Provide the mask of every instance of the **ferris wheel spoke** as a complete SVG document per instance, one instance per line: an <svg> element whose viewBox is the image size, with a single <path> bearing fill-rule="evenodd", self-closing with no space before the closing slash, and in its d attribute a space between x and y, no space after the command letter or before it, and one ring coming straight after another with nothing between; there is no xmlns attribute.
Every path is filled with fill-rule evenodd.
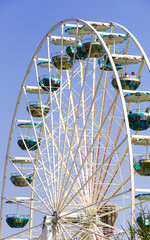
<svg viewBox="0 0 150 240"><path fill-rule="evenodd" d="M22 231L21 231L18 233L13 234L8 236L4 238L1 238L1 240L11 239L13 237L19 236L25 233L29 233L27 232L31 229L27 229ZM38 228L42 226L42 224L38 224L40 225L37 225L33 227L32 226L32 230L36 230Z"/></svg>
<svg viewBox="0 0 150 240"><path fill-rule="evenodd" d="M81 133L80 141L77 148L74 160L72 164L70 172L72 172L72 171L77 154L80 147L81 142L84 134L84 132L86 128L86 126L88 122L88 120L90 116L92 107L93 107L94 102L99 86L102 75L102 72L98 83L96 88L94 97L92 101L92 103L90 107L89 112L87 116L85 126L83 128L82 135ZM97 140L97 136L98 137L101 130L104 124L107 119L108 116L112 109L112 107L114 104L118 95L118 93L117 93L109 109L108 110L104 120L95 138L93 143L90 148L86 158L85 159L80 169L78 174L75 179L76 182L78 176L84 165L86 161L88 156L92 149L96 140ZM65 190L68 183L69 179L69 177L66 183ZM79 104L80 106L80 102L81 100L79 100ZM81 92L81 96L82 96L82 90ZM77 116L78 114L78 109L77 111ZM72 186L73 187L74 183ZM81 99L81 97L79 98ZM79 107L78 108L79 110ZM72 137L73 139L73 136ZM69 151L70 153L70 150Z"/></svg>
<svg viewBox="0 0 150 240"><path fill-rule="evenodd" d="M74 196L72 196L72 198L65 206L65 202L67 201L68 194L70 194L71 191L73 187L74 183L73 182L72 186L68 192L68 193L65 199L63 204L64 206L62 210L61 208L61 212L66 208L79 193L91 180L95 175L96 174L98 173L103 166L105 164L106 164L113 155L115 152L116 151L120 148L125 141L126 141L127 137L125 137L122 141L116 148L117 149L113 149L113 150L110 154L110 156L106 159L104 163L99 166L101 167L97 168L97 170L89 177L91 178L87 179L86 183L82 185L82 186ZM86 161L88 156L85 158L85 162ZM81 167L80 170L81 172ZM78 177L77 175L76 178ZM90 151L89 152L90 154ZM76 179L75 180L76 182Z"/></svg>
<svg viewBox="0 0 150 240"><path fill-rule="evenodd" d="M111 230L113 232L115 229L115 232L119 233L124 231L120 229L113 226L109 224L103 223L105 222L100 222L100 227L103 228ZM96 227L98 226L94 224L95 229L96 229L99 234L103 234L102 233L98 227ZM104 232L106 231L104 230L103 230Z"/></svg>
<svg viewBox="0 0 150 240"><path fill-rule="evenodd" d="M104 149L101 159L101 163L103 163L105 159L105 155L107 151L108 147L110 134L112 126L112 122L114 118L114 114L116 106L116 101L113 106L109 121L108 129L107 134L105 138L105 142ZM101 180L101 171L99 174L98 182L101 182L101 187L103 184L103 180ZM107 162L107 169L109 168L109 165L111 161L110 159L108 164ZM94 189L96 189L96 194L95 194L93 195L97 195L97 193L101 193L100 192L99 190L99 192L97 191L97 187ZM116 147L117 141L116 144L115 143L114 148ZM107 171L106 169L105 173L106 175ZM116 100L117 102L117 99Z"/></svg>
<svg viewBox="0 0 150 240"><path fill-rule="evenodd" d="M62 235L64 240L67 239L63 230L61 228L59 229L60 235L61 237ZM68 235L68 237L69 237L69 236Z"/></svg>
<svg viewBox="0 0 150 240"><path fill-rule="evenodd" d="M54 141L54 139L52 138L53 141L54 141L54 145L55 145L55 147L59 155L60 155L60 159L62 164L63 163L65 169L67 169L67 173L69 175L70 172L69 172L69 169L66 167L66 164L60 152L58 151L58 147L55 141ZM49 132L49 134L52 137L52 135L48 127L48 126L46 126ZM61 181L58 180L58 182L57 183L59 183L59 186L61 188ZM73 178L71 178L71 181L73 182ZM76 188L76 185L75 188ZM58 163L58 164L60 164ZM76 169L77 170L77 169ZM60 182L60 183L59 183Z"/></svg>
<svg viewBox="0 0 150 240"><path fill-rule="evenodd" d="M55 197L56 196L55 189L56 191L55 178L56 180L55 171L53 171L53 180L52 177L52 172L50 160L50 156L48 146L49 148L48 141L46 131L46 127L44 114L43 110L44 112L42 105L43 107L42 99L40 91L39 80L38 70L37 68L36 57L34 60L36 73L37 83L39 91L39 99L41 107L42 113L43 124L42 128L44 132L44 137L46 144L46 149L47 159L49 167L51 183L52 188L50 189L53 189L50 191L48 179L49 178L46 174L45 169L44 170L45 178L46 176L47 187L49 194L51 197L52 200L51 192L52 191L52 193ZM55 162L54 145L53 147L53 165L55 169ZM40 152L40 156L42 156L42 152L39 150L41 150L39 145L38 150ZM53 127L53 118L51 115L51 121ZM54 198L53 205L54 207L54 202L56 202ZM51 109L52 107L52 101L51 103ZM53 131L52 129L52 133L53 135ZM48 58L49 60L49 57Z"/></svg>
<svg viewBox="0 0 150 240"><path fill-rule="evenodd" d="M52 93L51 95L52 91L51 78L51 73L50 56L50 52L49 39L49 35L47 38L47 45L48 61L48 68L49 84L50 89L49 94L50 103L51 111L50 109L51 115L50 113L51 121L51 125L52 137L54 134L54 130L53 132L54 127L53 114L52 115L53 109ZM54 196L54 200L55 204L54 209L56 206L56 202L57 202L56 200L57 196L56 198L57 191L58 191L56 182L58 181L59 177L59 171L58 171L57 175L58 175L57 181L55 180L56 178L55 171L53 171L54 179L52 188L53 186L53 189L52 189ZM58 161L55 165L55 148L53 140L52 143L52 155L53 167L54 165L53 169L56 168L56 164L58 167L59 170L59 164L58 165L59 159L59 154L58 157ZM48 145L48 140L46 134L46 129L47 125L44 120L44 130L45 134L46 142L48 157L49 165L49 169L51 169L51 165L49 152ZM52 178L51 181L52 183ZM48 104L48 101L47 102Z"/></svg>
<svg viewBox="0 0 150 240"><path fill-rule="evenodd" d="M112 157L107 164L105 171L105 172L102 177L100 173L99 180L99 182L100 180L102 184L98 186L97 187L97 191L95 192L99 193L95 195L97 195L97 200L99 198L99 194L101 190L103 184L105 180L107 173L108 170L112 159ZM118 132L116 136L116 138L114 142L112 150L114 148L115 148L119 139L120 133L121 135L122 128L124 124L124 122L123 120L119 128ZM126 153L127 155L128 150ZM103 160L104 162L104 157Z"/></svg>
<svg viewBox="0 0 150 240"><path fill-rule="evenodd" d="M98 186L97 190L96 192L98 193L97 196L97 201L98 199L100 195L101 194L99 194L101 190L102 186L104 182L109 168L112 158L109 160L109 161L104 174L103 173L103 178L100 174L99 180L100 182L100 178L102 178L101 180L101 182L102 184ZM116 138L113 145L113 148L116 147L117 143L119 139L119 137L121 133L124 123L124 121L123 119L119 127L118 132L116 135ZM124 153L122 158L121 158L119 166L121 166L122 161L124 160L126 155L128 152L128 148L127 148ZM128 104L127 109L128 111L128 109L130 105L131 104ZM120 170L117 168L115 172L117 173L117 170Z"/></svg>
<svg viewBox="0 0 150 240"><path fill-rule="evenodd" d="M34 169L40 181L40 183L45 193L50 204L51 206L51 202L50 197L47 193L47 191L43 183L43 181L39 173L39 171L35 164L33 159L30 153L30 151L29 151L25 141L24 140L24 139L19 129L17 130L20 132L20 136L23 142L27 152L28 152L28 156L29 154L31 161L32 159L32 163L34 167ZM14 165L17 170L23 178L26 182L26 179L22 173L17 167L18 166ZM35 191L31 185L30 183L29 186L30 186L32 190L34 190L34 191L40 200L42 200L42 199L36 191ZM43 204L50 210L48 207L48 206L45 205L45 203ZM44 165L43 167L43 163L42 165L42 166L45 171ZM48 183L47 185L47 190L48 188Z"/></svg>
<svg viewBox="0 0 150 240"><path fill-rule="evenodd" d="M71 79L70 81L69 70L66 70L67 75L68 83L70 89L70 93L69 95L67 111L68 111L67 116L66 123L64 124L64 121L63 117L62 116L62 112L61 115L61 120L62 118L63 119L63 123L64 126L65 125L64 129L65 133L64 132L65 137L63 147L63 152L62 156L64 160L65 149L66 143L66 139L70 147L70 142L69 140L67 128L68 128L69 113L70 105L70 101L73 105L72 101L73 101L71 93L72 93L72 83L74 71L75 56L75 52L74 50L73 59L73 65L71 75ZM61 179L62 179L63 164L61 164L60 179L61 184L64 185L64 184ZM78 24L77 22L76 36L77 36L78 32ZM75 43L74 49L75 48L76 48L77 43L77 39L76 37ZM61 188L59 188L59 192L58 194L60 197ZM66 174L66 167L65 169L65 176ZM77 167L75 169L77 172ZM73 156L73 153L70 154ZM74 117L74 113L73 111L73 115ZM66 164L67 166L67 163Z"/></svg>
<svg viewBox="0 0 150 240"><path fill-rule="evenodd" d="M62 109L62 74L63 60L64 50L63 41L64 29L64 25L62 22L61 27L61 47L60 51L61 49L61 54L60 69L60 85L58 103L59 101L59 108ZM61 111L59 111L59 115L58 119L59 117L58 123L59 121L58 137L58 151L61 152L61 142L62 128L63 124L62 119L62 115ZM60 191L58 188L57 193L57 198ZM58 155L58 163L60 160L60 155ZM58 174L59 176L59 173ZM60 177L61 179L61 176Z"/></svg>
<svg viewBox="0 0 150 240"><path fill-rule="evenodd" d="M70 86L70 82L73 82L71 81L73 80L70 81L69 71L68 74L68 82L70 95L72 110L73 114L73 118L74 122L77 122L76 118L77 118L79 117L75 115L75 109L73 97L72 88ZM79 132L77 124L75 124L75 129L77 140L77 145L79 142ZM83 158L81 148L79 148L79 153L80 163L82 166L83 160ZM85 173L83 168L82 173L82 178L84 181L85 183ZM77 169L76 162L75 164L75 169ZM80 184L81 186L81 180L79 177ZM76 170L76 174L78 174L78 170ZM73 158L74 160L74 155Z"/></svg>
<svg viewBox="0 0 150 240"><path fill-rule="evenodd" d="M69 230L68 232L64 225L60 222L59 224L61 227L63 231L61 232L65 232L70 239L72 239L72 237L69 232ZM65 235L64 236L65 238Z"/></svg>
<svg viewBox="0 0 150 240"><path fill-rule="evenodd" d="M94 228L96 232L101 235L104 235L101 229L99 229L99 227L95 224L93 224L93 230ZM96 237L98 237L99 240L103 240L103 238L99 237L100 236L94 236L96 240Z"/></svg>
<svg viewBox="0 0 150 240"><path fill-rule="evenodd" d="M78 105L77 114L75 115L78 116L79 112L79 109L83 93L84 87L86 76L88 70L89 58L90 53L92 44L90 42L90 47L88 56L87 63L85 69L84 78L82 87L79 100ZM76 117L75 124L74 122L74 127L71 140L69 151L68 155L67 162L66 162L68 166L68 164L70 156L72 149L71 151L74 136L75 134L75 130L77 122L77 117ZM74 160L71 168L71 172L72 171L74 164L75 161ZM68 183L69 179L69 177L67 181L67 182L64 188L65 190ZM79 148L78 146L78 151L80 147L80 144L78 144ZM64 192L61 194L64 195ZM92 34L92 38L93 40L93 36Z"/></svg>
<svg viewBox="0 0 150 240"><path fill-rule="evenodd" d="M121 193L115 194L112 195L106 198L101 201L101 200L88 205L82 208L78 208L78 209L64 214L60 217L63 218L64 218L75 213L80 213L81 211L85 211L87 209L93 207L91 206L95 206L98 212L101 208L101 205L99 208L99 204L105 203L103 204L105 205L107 201L112 200L116 198L119 198L121 196L126 195L126 194L131 192L131 189L129 189L126 191ZM129 206L125 207L121 207L119 211L118 209L116 210L111 211L112 213L115 212L121 211L125 209L131 207ZM101 214L101 216L104 216L110 213L108 212L109 213Z"/></svg>
<svg viewBox="0 0 150 240"><path fill-rule="evenodd" d="M92 108L91 111L91 144L92 146L94 140L94 136L95 120L95 100ZM94 58L93 61L93 79L92 94L92 98L94 98L94 96L96 85L96 58ZM94 147L93 150L91 152L90 165L90 169L88 179L92 174L94 169L93 165L94 153ZM89 185L88 190L89 188L89 197L91 194L91 199L90 199L92 202L93 187L94 189L93 183L94 181L93 178Z"/></svg>
<svg viewBox="0 0 150 240"><path fill-rule="evenodd" d="M80 237L81 231L80 229L79 229L74 232L76 233L73 233L72 238L74 239L78 237L79 235Z"/></svg>
<svg viewBox="0 0 150 240"><path fill-rule="evenodd" d="M67 166L67 162L65 162L62 155L60 156L61 158L61 165L64 167L61 167L61 172L65 171L67 175L68 173L70 176L70 172ZM65 131L66 127L67 129L65 122L65 121L62 114L59 103L56 93L55 95L55 99L56 97L58 107L61 114L62 122L64 130ZM60 192L64 190L63 185L62 176L62 172L60 175L59 185L60 187ZM69 136L70 135L66 134L67 143L69 148L70 148L70 141ZM78 171L76 164L75 163L74 167L77 175ZM72 160L74 159L74 155L72 150L71 149L71 154ZM59 155L60 155L58 147L57 147L55 143L55 148L56 148ZM79 186L81 186L81 182L80 179L78 180ZM71 181L73 181L72 175L71 177ZM51 132L50 135L52 136ZM64 193L65 195L65 190ZM59 203L59 198L58 201ZM83 198L82 200L84 200ZM50 133L50 130L49 131Z"/></svg>
<svg viewBox="0 0 150 240"><path fill-rule="evenodd" d="M18 204L19 206L23 206L23 207L31 209L44 214L47 214L47 211L45 209L45 205L43 208L43 202L42 204L39 198L39 200L35 199L33 201L31 197L30 199L30 201L27 206L27 202L25 205L25 203L21 203L20 201L19 205L16 199L15 201L14 198L11 198L7 197L6 200L11 201L14 203ZM34 206L30 204L32 203L30 202L36 202L36 206L34 203Z"/></svg>
<svg viewBox="0 0 150 240"><path fill-rule="evenodd" d="M69 224L77 228L82 229L82 231L84 231L90 235L92 234L96 236L103 237L105 239L109 239L109 238L94 231L89 229L90 228L86 228L83 226L73 223L69 222L71 223Z"/></svg>
<svg viewBox="0 0 150 240"><path fill-rule="evenodd" d="M36 188L32 188L34 187L29 183L28 184L29 186L36 195L38 198L43 204L48 211L48 212L52 212L52 211L49 207L49 205L46 204L46 201L43 201L43 199L41 197L35 189ZM14 165L14 166L18 172L22 177L26 182L26 179L20 170ZM43 187L45 194L46 196L47 194L46 195L47 192L44 186ZM37 170L36 169L37 168L33 168L36 170L34 171L37 171L37 175L39 176L39 174ZM41 180L41 185L43 185L43 183ZM50 204L51 207L53 205ZM40 178L39 178L40 180L42 179Z"/></svg>
<svg viewBox="0 0 150 240"><path fill-rule="evenodd" d="M113 195L114 197L116 193L129 181L131 177L130 178L130 174L123 182L121 182L119 186L110 194L109 198L113 197ZM104 202L100 207L101 208L109 201L107 200L105 201Z"/></svg>
<svg viewBox="0 0 150 240"><path fill-rule="evenodd" d="M65 161L63 159L61 154L58 152L58 154L60 154L61 162L63 162L64 168L66 169L67 168L66 165ZM79 194L80 200L83 201L85 200L81 198L84 196L83 195ZM78 186L76 184L74 187L77 193L78 190ZM58 181L57 183L61 189L61 182ZM58 148L55 142L55 147L58 151ZM68 176L70 173L68 168L67 171ZM78 202L77 204L75 200L74 203L75 204L78 206ZM70 181L73 182L73 178L71 178ZM81 184L79 181L80 185L81 187ZM51 135L50 131L49 134ZM59 198L58 201L59 203Z"/></svg>
<svg viewBox="0 0 150 240"><path fill-rule="evenodd" d="M42 155L42 151L39 149L41 149L40 147L39 140L35 131L34 132L36 139L38 147L37 154L37 158L40 154L41 160L41 161L44 173L45 177L47 183L47 188L49 192L49 194L51 198L52 199L51 195L50 190L48 187L49 186L48 179L49 177L47 176L43 160ZM25 91L25 87L24 90L24 92L26 99L27 104L29 111L32 124L34 127L34 123L32 115L30 109L28 99ZM49 169L49 170L51 174L50 173L50 177L52 184L52 190L53 188L53 184L52 175L51 166ZM41 137L43 132L43 128L42 126L41 131L39 137L40 139ZM30 153L25 143L24 144L26 147L26 149L30 157ZM43 122L45 122L45 120L43 115L42 113L43 118ZM22 139L23 141L25 140L23 139ZM50 164L48 165L50 166Z"/></svg>
<svg viewBox="0 0 150 240"><path fill-rule="evenodd" d="M101 113L100 118L99 125L100 127L103 121L104 114L104 110L106 95L107 84L108 78L108 73L106 73L105 78L104 86L104 90L102 96L102 102ZM94 170L97 169L98 164L98 160L100 148L101 138L101 132L98 138L97 144L96 155L95 167ZM93 196L94 198L95 190L96 177L96 175L94 179L93 183L94 181L94 187ZM101 175L100 173L99 175Z"/></svg>
<svg viewBox="0 0 150 240"><path fill-rule="evenodd" d="M88 239L89 235L90 234L84 231L82 233L81 240L86 239L84 240ZM81 236L81 233L80 234Z"/></svg>
<svg viewBox="0 0 150 240"><path fill-rule="evenodd" d="M127 148L124 153L120 160L117 164L116 169L115 168L111 178L110 179L110 180L107 185L103 191L103 194L102 194L100 199L102 200L108 190L110 186L110 185L114 179L116 174L117 174L117 173L125 158L129 150L128 148ZM106 176L108 169L106 169L106 171L104 175L106 178L105 174Z"/></svg>
<svg viewBox="0 0 150 240"><path fill-rule="evenodd" d="M85 125L86 119L86 114L85 103L85 99L84 86L83 85L84 81L83 66L83 61L80 61L80 66L81 82L81 90L83 87L82 99L82 113L83 117L82 115L83 121L83 126ZM86 155L88 150L87 143L87 132L85 128L84 135L84 151ZM87 166L85 167L86 171L85 169L86 173L86 178L88 177ZM84 181L86 181L85 178L85 174L84 177Z"/></svg>

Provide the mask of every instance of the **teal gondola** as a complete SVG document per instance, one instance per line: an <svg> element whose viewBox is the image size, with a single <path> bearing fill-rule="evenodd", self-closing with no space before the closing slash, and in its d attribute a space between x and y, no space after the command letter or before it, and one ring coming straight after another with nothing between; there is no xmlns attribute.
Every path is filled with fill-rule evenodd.
<svg viewBox="0 0 150 240"><path fill-rule="evenodd" d="M13 174L10 178L11 182L17 187L26 187L30 184L32 183L33 179L33 175L31 175L25 176L23 179L23 176L18 174Z"/></svg>
<svg viewBox="0 0 150 240"><path fill-rule="evenodd" d="M40 62L36 65L43 68L47 67L45 68L48 68L49 66L49 62L47 61L44 61ZM52 62L53 61L50 61L50 68L54 68L54 66Z"/></svg>
<svg viewBox="0 0 150 240"><path fill-rule="evenodd" d="M137 224L138 224L140 228L147 228L150 232L150 216L147 217L147 218L140 215L141 216L137 217L136 222L137 220Z"/></svg>
<svg viewBox="0 0 150 240"><path fill-rule="evenodd" d="M61 55L63 56L59 55L54 56L52 58L52 62L57 69L61 70L61 66L62 66L62 70L70 70L68 69L72 68L73 63L71 59L66 55Z"/></svg>
<svg viewBox="0 0 150 240"><path fill-rule="evenodd" d="M6 217L6 221L8 225L12 228L21 228L25 227L25 226L28 222L29 221L29 217L25 216L11 216L7 215Z"/></svg>
<svg viewBox="0 0 150 240"><path fill-rule="evenodd" d="M144 176L143 170L142 170L140 165L139 162L134 161L133 166L135 170L139 175Z"/></svg>
<svg viewBox="0 0 150 240"><path fill-rule="evenodd" d="M84 52L82 48L82 44L78 44L76 47L75 56L75 60L85 60L87 57L87 52ZM66 52L68 56L72 59L73 59L74 53L74 47L73 46L69 46L66 48Z"/></svg>
<svg viewBox="0 0 150 240"><path fill-rule="evenodd" d="M113 71L111 64L108 58L105 65L105 56L104 59L98 59L98 63L100 67L100 70L104 69L104 71ZM121 70L123 67L123 65L121 64L115 64L117 71Z"/></svg>
<svg viewBox="0 0 150 240"><path fill-rule="evenodd" d="M19 139L17 143L18 143L19 147L23 150L27 150L28 148L29 151L33 151L37 149L38 147L37 140L35 139L28 138L24 138L24 141L23 139ZM40 145L40 142L39 143Z"/></svg>
<svg viewBox="0 0 150 240"><path fill-rule="evenodd" d="M47 105L42 105L41 107L41 104L30 104L29 107L27 105L27 111L32 113L30 114L34 117L42 117L42 109L43 111L43 115L46 116L50 109L51 108Z"/></svg>
<svg viewBox="0 0 150 240"><path fill-rule="evenodd" d="M88 55L89 53L90 47L91 45L91 49L89 57L92 58L99 58L103 56L105 52L105 51L102 46L98 41L94 41L91 43L92 42L87 42L83 43L82 47L82 51Z"/></svg>
<svg viewBox="0 0 150 240"><path fill-rule="evenodd" d="M123 77L118 78L120 79L120 82L123 90L135 90L139 87L140 83L140 79L139 78ZM118 89L118 85L116 79L114 78L113 77L112 84L115 89Z"/></svg>
<svg viewBox="0 0 150 240"><path fill-rule="evenodd" d="M66 29L65 32L71 35L76 35L77 33L77 27L70 27ZM81 27L78 27L78 33L79 35L81 31ZM82 32L81 34L83 34Z"/></svg>
<svg viewBox="0 0 150 240"><path fill-rule="evenodd" d="M143 159L139 160L139 163L141 168L144 173L144 176L150 176L150 159L146 158L147 159Z"/></svg>
<svg viewBox="0 0 150 240"><path fill-rule="evenodd" d="M135 198L139 200L150 201L150 193L143 193L136 195Z"/></svg>
<svg viewBox="0 0 150 240"><path fill-rule="evenodd" d="M44 78L40 78L39 83L41 87L44 91L49 91L50 89L50 85L49 78L47 77L42 77ZM51 90L52 92L57 91L60 87L60 79L56 78L51 78Z"/></svg>
<svg viewBox="0 0 150 240"><path fill-rule="evenodd" d="M108 45L118 44L119 42L119 44L123 42L127 39L125 36L126 35L114 33L108 33L106 34L101 35L101 36L107 45Z"/></svg>
<svg viewBox="0 0 150 240"><path fill-rule="evenodd" d="M148 129L150 124L150 112L146 110L149 110L147 109L146 108L145 112L141 112L139 104L142 102L146 102L150 101L150 93L148 92L138 92L134 91L136 92L130 93L124 96L126 102L130 103L131 102L137 103L138 105L138 111L134 113L133 114L131 110L128 115L129 125L132 130L137 131L142 131Z"/></svg>
<svg viewBox="0 0 150 240"><path fill-rule="evenodd" d="M139 175L144 176L150 176L150 159L142 159L138 161L139 162L134 161L134 168Z"/></svg>
<svg viewBox="0 0 150 240"><path fill-rule="evenodd" d="M137 131L142 131L148 129L150 124L150 115L149 113L145 113L140 112L136 113L130 113L128 114L129 126L132 130Z"/></svg>
<svg viewBox="0 0 150 240"><path fill-rule="evenodd" d="M125 97L125 101L128 102L136 102L134 103L146 102L150 101L150 93L148 92L136 91L132 93L128 93L128 94L123 97Z"/></svg>
<svg viewBox="0 0 150 240"><path fill-rule="evenodd" d="M34 122L32 125L32 122L22 122L24 123L20 123L19 122L18 127L23 128L33 128L33 126L36 128L38 128L42 126L42 124L37 122Z"/></svg>

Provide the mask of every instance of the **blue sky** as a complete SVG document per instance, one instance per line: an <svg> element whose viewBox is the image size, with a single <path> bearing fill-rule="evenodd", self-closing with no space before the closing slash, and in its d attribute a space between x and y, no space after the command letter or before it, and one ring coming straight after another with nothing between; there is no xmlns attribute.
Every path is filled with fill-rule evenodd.
<svg viewBox="0 0 150 240"><path fill-rule="evenodd" d="M117 0L113 0L102 1L98 0L92 1L78 0L74 1L70 0L59 0L55 1L49 0L0 0L0 73L1 83L0 92L1 108L0 127L1 131L0 138L0 161L1 165L0 170L0 183L2 183L2 179L7 145L11 122L18 94L26 71L32 57L37 47L42 39L49 30L51 28L60 21L67 18L78 18L91 21L110 21L119 23L129 29L139 41L147 54L148 58L150 58L150 29L149 25L150 21L150 4L149 0L129 0L123 1ZM145 83L145 87L150 86L149 79L142 79ZM1 191L2 184L0 184L0 193ZM150 90L146 88L145 90Z"/></svg>

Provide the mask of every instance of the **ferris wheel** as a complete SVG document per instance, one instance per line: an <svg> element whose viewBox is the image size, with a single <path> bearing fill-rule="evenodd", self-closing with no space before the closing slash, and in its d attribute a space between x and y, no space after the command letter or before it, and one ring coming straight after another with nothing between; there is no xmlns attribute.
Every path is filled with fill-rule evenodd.
<svg viewBox="0 0 150 240"><path fill-rule="evenodd" d="M142 73L144 65L150 70L149 61L141 46L133 35L125 28L117 23L109 22L90 22L77 19L68 19L58 23L48 32L39 45L30 63L24 78L18 98L12 122L8 144L4 173L1 206L1 216L0 229L1 239L39 239L43 240L88 239L113 239L114 235L121 234L129 219L134 225L135 215L135 206L140 202L149 200L148 190L143 193L141 188L139 195L135 194L135 186L134 175L150 176L150 172L148 150L144 159L134 160L134 147L141 145L148 146L150 142L150 138L145 134L150 124L150 117L149 112L142 111L140 107L141 103L150 101L150 93L137 90L142 80ZM138 105L138 112L129 111L132 103ZM131 76L126 73L131 71L135 72Z"/></svg>

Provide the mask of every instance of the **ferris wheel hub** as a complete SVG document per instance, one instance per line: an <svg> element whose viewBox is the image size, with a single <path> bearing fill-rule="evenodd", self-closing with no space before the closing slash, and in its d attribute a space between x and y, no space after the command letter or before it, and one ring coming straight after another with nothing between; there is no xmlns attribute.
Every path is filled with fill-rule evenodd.
<svg viewBox="0 0 150 240"><path fill-rule="evenodd" d="M58 220L58 216L56 211L54 211L52 215L52 220L51 220L53 225L56 225Z"/></svg>

